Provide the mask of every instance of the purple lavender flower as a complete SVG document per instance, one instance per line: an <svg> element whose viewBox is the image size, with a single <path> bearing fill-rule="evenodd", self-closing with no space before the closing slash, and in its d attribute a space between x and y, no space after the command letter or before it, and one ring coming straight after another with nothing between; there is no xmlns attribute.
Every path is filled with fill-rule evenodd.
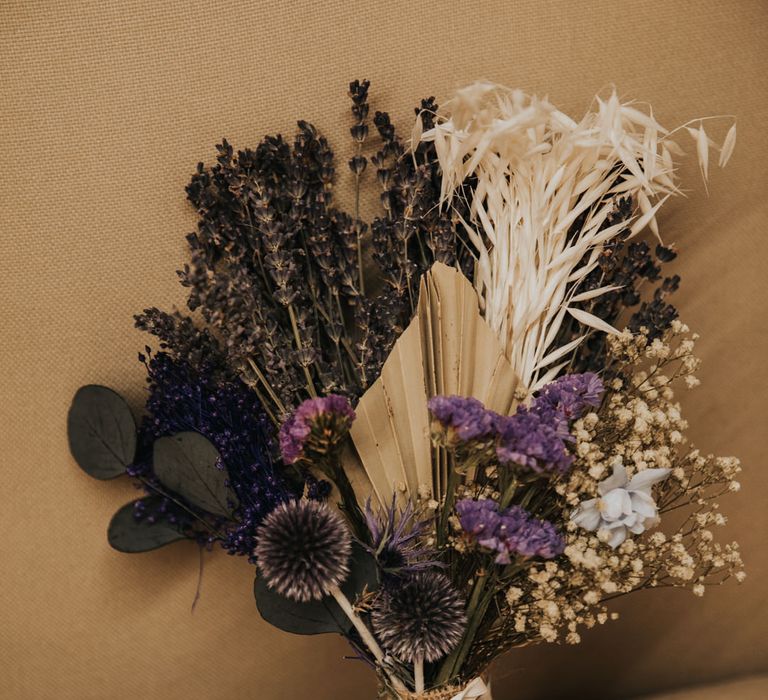
<svg viewBox="0 0 768 700"><path fill-rule="evenodd" d="M567 421L576 420L589 407L598 407L604 390L603 383L595 373L589 372L580 374L567 374L548 384L541 389L533 403L533 409L539 409L548 406L562 414Z"/></svg>
<svg viewBox="0 0 768 700"><path fill-rule="evenodd" d="M336 445L345 437L355 417L355 413L346 397L332 394L324 397L305 400L283 424L280 430L279 438L281 454L285 463L291 464L306 456L305 452L314 431L321 442L326 444L316 446L324 451Z"/></svg>
<svg viewBox="0 0 768 700"><path fill-rule="evenodd" d="M520 406L516 413L501 422L496 454L503 465L518 464L540 473L545 472L563 473L569 468L573 460L573 456L569 454L565 447L562 427L558 414L537 413Z"/></svg>
<svg viewBox="0 0 768 700"><path fill-rule="evenodd" d="M497 552L495 563L500 564L509 564L513 553L528 557L536 556L549 559L561 554L564 548L564 543L553 524L547 521L537 519L519 506L511 506L500 513L498 503L489 499L482 500L462 499L456 505L460 523L463 530L482 547Z"/></svg>
<svg viewBox="0 0 768 700"><path fill-rule="evenodd" d="M429 400L428 406L433 418L433 433L441 437L446 446L454 446L461 442L481 441L495 437L499 415L486 409L480 401L474 398L455 396L436 396Z"/></svg>

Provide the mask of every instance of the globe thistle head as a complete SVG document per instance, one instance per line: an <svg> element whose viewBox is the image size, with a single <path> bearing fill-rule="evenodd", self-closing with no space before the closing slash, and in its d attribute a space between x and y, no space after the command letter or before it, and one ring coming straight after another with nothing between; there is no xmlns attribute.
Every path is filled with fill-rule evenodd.
<svg viewBox="0 0 768 700"><path fill-rule="evenodd" d="M339 585L348 577L351 548L351 537L342 517L323 502L311 500L294 500L281 504L267 516L257 531L257 543L255 551L258 569L270 588L291 599L301 602L322 599L330 587Z"/></svg>
<svg viewBox="0 0 768 700"><path fill-rule="evenodd" d="M424 571L415 574L398 585L382 592L373 607L372 620L375 631L385 648L403 661L411 663L420 659L432 662L447 654L457 646L461 639L466 626L465 603L446 575L438 572Z"/></svg>

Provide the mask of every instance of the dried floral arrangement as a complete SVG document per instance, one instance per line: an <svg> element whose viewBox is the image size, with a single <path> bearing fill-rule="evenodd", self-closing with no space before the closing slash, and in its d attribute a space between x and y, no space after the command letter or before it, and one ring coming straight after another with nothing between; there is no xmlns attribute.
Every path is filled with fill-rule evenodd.
<svg viewBox="0 0 768 700"><path fill-rule="evenodd" d="M108 528L109 543L122 552L143 552L187 538L209 548L217 544L255 566L254 599L263 618L288 633L340 633L378 676L383 698L489 698L488 666L507 649L538 642L579 642L581 631L611 620L610 600L641 589L679 585L701 596L707 586L745 577L737 543L718 543L712 530L726 522L719 510L719 497L738 488L739 460L705 455L689 444L675 390L696 385L695 339L668 300L681 280L661 271L678 253L662 241L655 215L669 197L680 193L674 168L683 152L675 139L692 137L705 184L712 150L724 167L735 147L735 123L719 146L708 137L702 118L668 131L645 109L610 94L576 122L547 101L487 83L470 84L439 109L433 98L422 101L404 140L384 111L370 115L367 80L351 82L353 156L347 161L357 187L353 213L343 212L333 199L335 157L322 134L302 120L293 141L269 135L255 148L237 152L224 140L212 168L199 165L186 192L200 219L189 237L190 261L179 273L193 316L147 309L135 319L159 344L138 356L147 369L148 399L138 427L126 401L105 386L85 385L75 396L67 419L71 451L79 466L99 480L127 474L145 494L117 511ZM360 189L368 178L381 190L381 214L366 224L359 216Z"/></svg>

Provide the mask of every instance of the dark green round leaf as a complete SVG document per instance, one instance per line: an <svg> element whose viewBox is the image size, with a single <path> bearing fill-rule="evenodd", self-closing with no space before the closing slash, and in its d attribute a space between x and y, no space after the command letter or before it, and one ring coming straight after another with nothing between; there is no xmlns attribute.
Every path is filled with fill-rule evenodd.
<svg viewBox="0 0 768 700"><path fill-rule="evenodd" d="M227 471L218 466L219 454L215 446L202 435L195 432L184 432L156 440L153 447L153 468L158 479L168 488L184 497L191 503L212 514L229 517L231 509L228 502L236 506L236 497L226 485Z"/></svg>
<svg viewBox="0 0 768 700"><path fill-rule="evenodd" d="M304 603L295 602L270 589L263 578L257 576L254 585L254 592L257 608L264 620L284 631L295 634L310 635L328 633L348 634L352 629L352 623L333 598L329 596L321 600ZM353 604L364 591L373 592L379 587L378 568L375 558L360 545L354 542L352 556L350 562L350 575L341 587L342 591Z"/></svg>
<svg viewBox="0 0 768 700"><path fill-rule="evenodd" d="M166 522L158 522L150 525L144 521L137 522L133 515L135 500L121 507L114 515L108 527L108 541L113 548L121 552L134 553L150 551L179 540L188 539L172 525ZM150 509L159 502L160 498L156 496L149 496L139 500L146 501Z"/></svg>
<svg viewBox="0 0 768 700"><path fill-rule="evenodd" d="M71 453L81 468L92 477L105 480L121 475L134 459L136 447L136 425L132 412L123 398L111 389L96 385L88 385L80 388L75 395L68 413L67 426L69 444Z"/></svg>
<svg viewBox="0 0 768 700"><path fill-rule="evenodd" d="M270 589L262 577L257 577L254 583L254 593L258 610L264 620L284 631L295 634L310 635L328 633L346 634L351 630L352 624L333 599L328 597L321 600L302 603L291 600Z"/></svg>

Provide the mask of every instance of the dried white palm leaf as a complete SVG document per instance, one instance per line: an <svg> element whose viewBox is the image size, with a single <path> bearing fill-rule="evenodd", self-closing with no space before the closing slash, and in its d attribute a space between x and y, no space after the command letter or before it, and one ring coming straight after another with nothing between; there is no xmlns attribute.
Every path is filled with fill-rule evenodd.
<svg viewBox="0 0 768 700"><path fill-rule="evenodd" d="M469 220L461 220L474 249L476 260L475 284L485 319L499 338L512 367L524 387L531 393L552 376L552 364L577 347L577 342L561 353L553 345L567 313L587 328L610 333L615 329L591 314L569 306L580 298L578 286L596 266L601 250L626 228L633 237L647 227L659 238L657 212L669 196L680 193L675 183L674 156L683 152L671 137L686 128L695 141L699 165L706 185L710 148L718 146L708 138L701 118L696 129L684 125L670 132L634 103L622 103L614 91L605 101L597 96L594 107L578 122L558 110L547 100L489 83L476 83L460 90L440 111L435 128L413 134L423 141L433 141L442 171L441 202L449 206L457 196L467 196L462 186L472 176ZM619 199L629 196L636 210L630 220L614 222L611 218ZM734 148L736 132L732 126L720 151L719 165L725 165Z"/></svg>
<svg viewBox="0 0 768 700"><path fill-rule="evenodd" d="M489 408L508 415L514 408L517 380L495 334L481 316L477 295L470 282L455 269L436 263L422 279L416 316L394 346L378 380L368 389L356 407L357 418L350 433L357 455L351 450L344 456L345 468L361 502L373 494L383 507L390 503L394 492L401 499L442 498L447 466L445 454L431 446L427 401L434 396L456 394L478 398Z"/></svg>

